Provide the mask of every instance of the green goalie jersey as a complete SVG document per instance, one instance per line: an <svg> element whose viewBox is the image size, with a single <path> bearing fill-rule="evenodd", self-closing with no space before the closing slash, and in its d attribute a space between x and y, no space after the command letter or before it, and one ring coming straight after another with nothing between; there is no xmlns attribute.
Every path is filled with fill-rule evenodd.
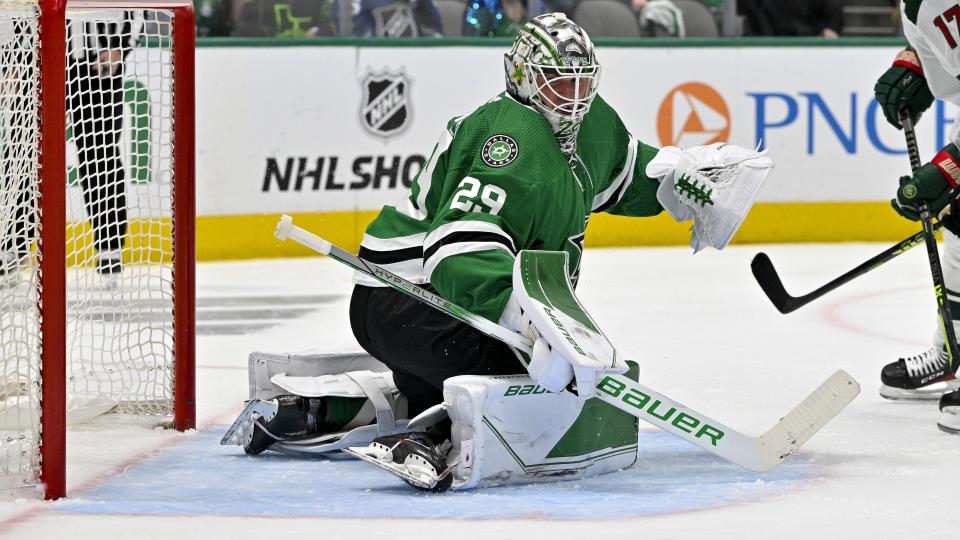
<svg viewBox="0 0 960 540"><path fill-rule="evenodd" d="M658 150L632 138L614 110L598 96L580 127L576 152L572 162L562 152L548 123L538 112L503 93L468 115L451 119L425 165L413 182L410 195L397 206L385 206L367 229L361 244L360 256L412 281L432 286L440 295L492 321L498 321L510 295L515 254L524 249L566 251L569 255L568 275L576 282L586 226L593 211L632 216L653 216L663 211L655 196L658 182L644 175L646 165ZM355 280L362 285L381 285L359 274Z"/></svg>

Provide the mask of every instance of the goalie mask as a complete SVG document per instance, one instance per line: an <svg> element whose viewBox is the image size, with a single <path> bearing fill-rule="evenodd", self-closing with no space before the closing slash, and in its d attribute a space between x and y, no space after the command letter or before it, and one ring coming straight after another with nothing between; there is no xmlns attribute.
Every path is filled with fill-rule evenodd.
<svg viewBox="0 0 960 540"><path fill-rule="evenodd" d="M550 124L564 153L571 157L575 149L577 132L597 92L600 67L595 55L593 44L585 31L562 13L543 14L526 23L519 32L510 51L505 54L505 70L507 91L517 100L536 109Z"/></svg>

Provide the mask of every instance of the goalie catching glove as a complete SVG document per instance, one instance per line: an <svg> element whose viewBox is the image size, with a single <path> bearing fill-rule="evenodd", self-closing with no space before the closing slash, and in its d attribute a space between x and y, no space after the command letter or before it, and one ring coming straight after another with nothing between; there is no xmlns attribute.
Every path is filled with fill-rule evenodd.
<svg viewBox="0 0 960 540"><path fill-rule="evenodd" d="M501 318L501 324L530 338L534 343L527 368L532 380L550 392L559 393L574 381L577 395L584 400L593 397L598 383L606 374L624 374L629 368L573 294L573 288L566 276L567 256L566 252L526 251L520 251L515 261L513 276L513 290Z"/></svg>
<svg viewBox="0 0 960 540"><path fill-rule="evenodd" d="M728 244L744 220L774 162L762 152L723 143L713 144L686 149L670 146L663 147L645 169L647 176L661 180L656 199L677 222L693 220L691 245L696 253L708 245L720 250Z"/></svg>

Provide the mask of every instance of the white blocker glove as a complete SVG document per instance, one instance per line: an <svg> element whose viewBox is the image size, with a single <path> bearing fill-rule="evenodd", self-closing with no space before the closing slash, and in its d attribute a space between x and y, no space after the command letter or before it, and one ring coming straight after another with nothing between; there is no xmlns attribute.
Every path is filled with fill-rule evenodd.
<svg viewBox="0 0 960 540"><path fill-rule="evenodd" d="M666 211L678 222L694 219L691 242L695 252L707 246L720 250L728 244L744 220L774 163L762 152L724 143L713 144L682 149L671 146L663 147L645 169L648 177L661 179L656 197Z"/></svg>

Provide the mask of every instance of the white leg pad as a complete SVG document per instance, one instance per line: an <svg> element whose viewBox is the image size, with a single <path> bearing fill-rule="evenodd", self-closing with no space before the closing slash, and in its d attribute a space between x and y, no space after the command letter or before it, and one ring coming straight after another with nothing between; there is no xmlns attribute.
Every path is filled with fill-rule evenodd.
<svg viewBox="0 0 960 540"><path fill-rule="evenodd" d="M269 399L281 393L289 393L271 383L272 376L282 373L291 376L313 376L344 373L354 371L387 372L389 368L365 352L343 353L323 353L316 351L304 351L295 353L276 353L256 352L250 353L248 366L249 384L249 399Z"/></svg>
<svg viewBox="0 0 960 540"><path fill-rule="evenodd" d="M498 485L579 479L630 467L637 459L638 426L636 419L596 399L584 401L569 392L551 393L534 383L528 375L511 376L459 376L445 380L444 401L452 423L452 449L447 463L455 463L453 489L465 489Z"/></svg>

